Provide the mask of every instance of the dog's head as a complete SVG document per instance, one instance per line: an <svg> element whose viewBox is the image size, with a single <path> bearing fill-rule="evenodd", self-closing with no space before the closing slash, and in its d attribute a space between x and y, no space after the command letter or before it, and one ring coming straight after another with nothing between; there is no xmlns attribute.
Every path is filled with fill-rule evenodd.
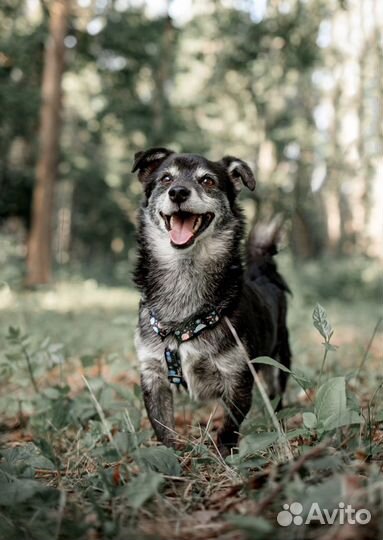
<svg viewBox="0 0 383 540"><path fill-rule="evenodd" d="M178 154L166 148L152 148L136 154L132 172L138 171L138 177L144 187L146 199L145 212L153 225L161 232L164 237L168 237L171 247L178 249L190 248L196 243L217 234L235 219L234 209L236 196L243 184L251 190L255 189L255 181L253 173L247 164L241 160L228 155L216 163L201 156L192 154Z"/></svg>

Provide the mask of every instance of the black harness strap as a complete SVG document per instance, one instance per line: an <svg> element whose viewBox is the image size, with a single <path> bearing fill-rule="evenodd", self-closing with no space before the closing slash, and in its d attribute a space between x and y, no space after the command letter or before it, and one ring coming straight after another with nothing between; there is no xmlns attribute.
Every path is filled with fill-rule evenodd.
<svg viewBox="0 0 383 540"><path fill-rule="evenodd" d="M182 343L193 339L207 329L215 326L220 320L222 316L221 311L217 308L210 306L206 306L201 312L184 320L181 324L175 327L169 327L161 323L152 310L150 313L150 323L155 333L160 336L162 340L171 335L175 337L178 346L174 349L165 346L164 354L168 371L168 380L172 383L187 388L186 381L183 379L181 361L179 353L179 347Z"/></svg>

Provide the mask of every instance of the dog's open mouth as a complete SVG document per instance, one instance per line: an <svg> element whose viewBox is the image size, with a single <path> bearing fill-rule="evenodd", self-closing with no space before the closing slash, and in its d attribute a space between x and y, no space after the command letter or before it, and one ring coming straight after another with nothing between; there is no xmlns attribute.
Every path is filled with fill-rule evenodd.
<svg viewBox="0 0 383 540"><path fill-rule="evenodd" d="M194 240L210 225L214 217L213 213L196 214L187 212L180 211L170 215L160 214L165 223L166 228L169 232L170 239L173 246L177 248L185 248L193 244Z"/></svg>

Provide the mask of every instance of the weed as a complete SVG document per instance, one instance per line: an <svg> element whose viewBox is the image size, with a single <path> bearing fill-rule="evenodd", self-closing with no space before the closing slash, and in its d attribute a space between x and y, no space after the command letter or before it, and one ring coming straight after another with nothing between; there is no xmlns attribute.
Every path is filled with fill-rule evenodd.
<svg viewBox="0 0 383 540"><path fill-rule="evenodd" d="M297 355L291 371L269 356L248 360L255 374L254 407L243 425L238 452L224 460L215 447L215 432L222 416L220 406L198 408L179 395L177 411L184 407L184 414L177 414L178 450L172 450L157 444L143 410L138 374L131 348L137 297L128 302L126 291L112 299L86 285L82 300L78 294L69 302L57 292L57 304L63 312L52 315L55 325L40 325L29 313L31 296L19 297L18 317L23 312L23 325L17 323L15 312L8 308L1 317L9 322L0 357L2 384L0 400L2 415L0 427L3 437L0 466L0 538L47 540L100 538L120 540L127 538L207 539L344 538L340 523L318 527L304 524L287 529L280 526L275 518L285 504L300 503L305 518L313 502L332 510L342 503L371 510L371 523L357 528L357 538L379 538L382 534L383 441L382 372L371 377L372 366L382 366L375 344L379 336L377 324L370 340L361 335L368 348L352 355L344 342L344 329L337 327L338 348L332 363L327 354L336 350L331 341L334 332L325 309L318 304L313 311L313 325L324 340L324 354L320 361L314 333L305 326L309 309L301 305L292 317L293 332L302 345L309 338L307 348ZM290 372L289 405L277 414L264 392L262 382L253 368L254 364L266 364ZM48 292L34 294L42 306L50 303ZM40 307L40 316L47 322L49 314ZM305 366L300 357L309 359Z"/></svg>

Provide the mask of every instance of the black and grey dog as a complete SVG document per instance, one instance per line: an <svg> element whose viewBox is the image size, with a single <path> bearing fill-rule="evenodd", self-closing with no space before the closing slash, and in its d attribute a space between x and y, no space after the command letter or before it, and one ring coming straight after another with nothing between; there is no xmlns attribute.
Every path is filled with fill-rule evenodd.
<svg viewBox="0 0 383 540"><path fill-rule="evenodd" d="M165 148L153 148L136 154L133 168L144 188L145 198L140 210L138 236L138 262L134 278L142 294L136 338L136 348L140 364L143 395L149 419L159 440L168 446L175 445L173 402L173 388L184 386L192 398L199 400L221 399L225 406L225 419L218 435L218 447L225 455L237 443L239 426L251 407L253 379L246 360L227 323L228 317L251 358L267 354L289 367L291 356L286 325L287 287L272 258L275 253L275 230L262 229L253 231L248 245L248 262L245 269L242 258L244 229L244 218L235 198L243 185L254 191L255 181L252 171L245 162L230 156L214 162L198 155L177 153ZM265 378L270 396L283 395L287 380L284 372L268 367Z"/></svg>

